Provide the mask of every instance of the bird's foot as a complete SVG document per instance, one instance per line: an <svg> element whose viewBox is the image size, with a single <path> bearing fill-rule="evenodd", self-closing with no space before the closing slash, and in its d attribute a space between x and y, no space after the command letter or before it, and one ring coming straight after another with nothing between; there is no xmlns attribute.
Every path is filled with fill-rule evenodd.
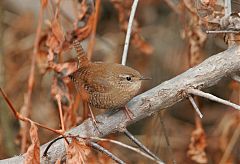
<svg viewBox="0 0 240 164"><path fill-rule="evenodd" d="M96 124L101 123L103 122L101 122L96 120L96 117L95 117L91 108L90 105L88 105L91 116L93 123L93 124L95 128L95 130L97 130L102 136L103 134L99 129L98 125Z"/></svg>
<svg viewBox="0 0 240 164"><path fill-rule="evenodd" d="M99 123L103 123L98 121L94 118L96 117L92 117L93 124L95 129L93 130L97 130L99 133L99 134L103 135L103 134L100 130L98 126Z"/></svg>
<svg viewBox="0 0 240 164"><path fill-rule="evenodd" d="M124 111L125 115L131 120L133 120L134 115L132 111L126 106L125 105Z"/></svg>

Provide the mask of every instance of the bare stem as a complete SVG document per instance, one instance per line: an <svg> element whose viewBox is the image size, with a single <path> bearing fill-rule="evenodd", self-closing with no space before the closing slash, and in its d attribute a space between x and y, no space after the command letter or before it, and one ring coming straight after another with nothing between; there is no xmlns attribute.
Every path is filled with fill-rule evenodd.
<svg viewBox="0 0 240 164"><path fill-rule="evenodd" d="M103 152L105 154L116 162L120 164L125 164L125 162L120 159L113 154L109 151L103 147L98 144L94 142L89 142L88 145L99 151Z"/></svg>
<svg viewBox="0 0 240 164"><path fill-rule="evenodd" d="M128 50L131 34L132 26L133 22L136 9L137 8L138 0L134 0L131 10L129 21L128 25L127 32L125 40L124 49L122 57L122 61L121 63L122 65L126 65L127 57Z"/></svg>
<svg viewBox="0 0 240 164"><path fill-rule="evenodd" d="M192 96L190 94L189 97L188 97L197 114L198 114L201 119L203 116L197 105L194 100Z"/></svg>
<svg viewBox="0 0 240 164"><path fill-rule="evenodd" d="M17 112L15 108L13 106L11 102L6 95L2 89L0 87L0 91L3 97L7 103L13 113L16 118L16 119L26 122L30 123L34 123L36 125L40 127L48 130L61 135L64 136L63 132L61 130L57 130L50 128L47 127L43 125L33 121L30 119L24 116Z"/></svg>
<svg viewBox="0 0 240 164"><path fill-rule="evenodd" d="M228 30L217 30L211 31L213 30L207 30L206 33L209 34L213 34L226 33L236 33L234 34L240 33L240 31Z"/></svg>
<svg viewBox="0 0 240 164"><path fill-rule="evenodd" d="M43 7L41 7L39 11L38 26L37 24L36 37L34 43L33 53L32 55L30 71L28 79L28 89L25 97L24 98L24 103L20 111L21 114L25 117L29 117L30 113L31 100L33 88L34 82L34 78L35 66L36 58L38 51L38 45L40 38L42 26L43 16ZM26 123L24 122L20 123L20 135L22 136L21 141L21 150L22 154L27 148L27 137L26 137L28 132Z"/></svg>
<svg viewBox="0 0 240 164"><path fill-rule="evenodd" d="M159 113L160 120L160 124L162 128L163 132L167 145L168 150L170 154L172 161L173 164L177 164L176 160L175 160L172 148L170 144L170 143L167 131L165 125L164 120L163 122L162 112Z"/></svg>
<svg viewBox="0 0 240 164"><path fill-rule="evenodd" d="M158 161L156 160L151 156L143 152L137 148L133 147L118 141L114 140L101 138L95 137L91 137L89 138L95 140L100 141L104 141L116 144L123 147L136 152L146 157L147 158L152 160L156 162L156 163L163 164L163 163L162 161Z"/></svg>
<svg viewBox="0 0 240 164"><path fill-rule="evenodd" d="M156 160L160 162L163 162L153 153L144 145L138 140L126 129L125 128L124 134L131 140L139 147L144 151L151 156Z"/></svg>
<svg viewBox="0 0 240 164"><path fill-rule="evenodd" d="M202 97L203 97L216 102L229 106L230 106L238 110L240 110L240 106L231 102L225 100L217 97L211 94L207 93L204 92L196 89L189 89L188 88L187 93Z"/></svg>

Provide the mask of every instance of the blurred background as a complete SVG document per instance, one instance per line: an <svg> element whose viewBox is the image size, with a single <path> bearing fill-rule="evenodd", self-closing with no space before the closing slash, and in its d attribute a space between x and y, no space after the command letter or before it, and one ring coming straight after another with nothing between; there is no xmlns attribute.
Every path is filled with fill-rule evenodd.
<svg viewBox="0 0 240 164"><path fill-rule="evenodd" d="M82 40L82 44L92 61L99 61L121 63L121 56L123 51L126 29L132 2L131 0L101 0L95 15L92 0L47 0L38 1L28 0L1 0L0 5L0 85L4 90L16 109L21 113L35 121L56 129L60 128L58 108L55 98L56 94L60 94L62 99L64 114L64 122L67 129L80 124L84 119L83 107L75 96L73 88L68 80L62 80L61 76L76 69L73 64L65 67L61 64L74 62L75 54L69 47L69 43L75 38ZM141 93L154 87L161 83L178 75L212 55L227 49L227 45L224 41L225 35L208 34L204 31L219 29L218 19L224 16L224 0L201 0L197 1L189 0L153 0L143 1L139 0L133 27L133 33L127 60L127 65L133 67L147 77L152 77L152 81L144 82ZM240 163L240 141L239 137L240 123L240 117L239 112L226 106L201 98L195 98L204 117L199 119L189 101L185 100L152 116L131 125L129 129L140 141L167 163L173 163L174 159L178 163ZM0 101L0 160L25 152L30 143L28 131L29 127L16 120L1 96ZM239 84L226 77L215 86L204 91L239 104ZM148 163L153 162L124 148L108 143L102 144L121 159L130 163ZM58 135L39 128L39 137L41 144L46 143ZM113 134L107 137L133 145L123 134ZM112 161L103 155L96 153L91 160L97 160L101 163L111 163ZM236 0L232 2L232 12L240 12L240 3ZM33 67L32 59L35 58L33 73L33 88L29 80L29 76ZM95 116L105 110L94 110ZM40 33L36 30L41 26ZM167 136L169 143L165 140Z"/></svg>

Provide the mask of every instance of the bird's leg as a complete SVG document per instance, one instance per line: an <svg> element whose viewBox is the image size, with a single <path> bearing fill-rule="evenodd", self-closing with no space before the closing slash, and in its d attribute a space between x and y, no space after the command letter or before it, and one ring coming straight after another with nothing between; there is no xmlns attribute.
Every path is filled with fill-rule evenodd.
<svg viewBox="0 0 240 164"><path fill-rule="evenodd" d="M90 115L89 110L86 104L86 101L85 104L83 107L83 120L87 119L87 118L91 117L91 113Z"/></svg>
<svg viewBox="0 0 240 164"><path fill-rule="evenodd" d="M63 114L61 102L61 97L58 93L55 97L57 101L59 113L60 120L61 126L62 131L65 132L65 128L64 123Z"/></svg>
<svg viewBox="0 0 240 164"><path fill-rule="evenodd" d="M90 110L91 117L93 121L93 123L95 127L100 134L102 134L102 133L99 129L97 123L99 123L96 119L96 117L94 115L90 105L88 103L89 112Z"/></svg>
<svg viewBox="0 0 240 164"><path fill-rule="evenodd" d="M126 105L123 110L124 110L125 115L131 120L133 120L134 113L133 115L133 113ZM132 115L132 116L131 117L131 115Z"/></svg>

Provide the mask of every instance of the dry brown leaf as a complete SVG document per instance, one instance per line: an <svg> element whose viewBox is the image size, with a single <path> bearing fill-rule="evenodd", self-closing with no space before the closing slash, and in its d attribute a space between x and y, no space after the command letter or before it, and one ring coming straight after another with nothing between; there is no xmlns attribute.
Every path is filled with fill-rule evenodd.
<svg viewBox="0 0 240 164"><path fill-rule="evenodd" d="M192 160L198 163L199 163L203 164L208 162L207 157L205 152L206 144L205 133L203 129L199 127L193 131L191 136L191 140L187 154L191 159Z"/></svg>
<svg viewBox="0 0 240 164"><path fill-rule="evenodd" d="M94 14L93 14L89 16L87 22L85 26L81 27L77 27L76 29L73 33L74 37L76 37L80 40L79 41L83 40L88 37L91 33L93 28L94 18Z"/></svg>
<svg viewBox="0 0 240 164"><path fill-rule="evenodd" d="M55 64L57 63L52 63L48 66L51 68L55 71L59 73L61 73L62 76L65 77L71 74L77 70L77 62L65 62L67 63L63 63Z"/></svg>
<svg viewBox="0 0 240 164"><path fill-rule="evenodd" d="M47 38L46 44L49 48L53 50L53 52L60 53L62 51L62 47L65 40L65 34L63 30L62 26L59 19L59 15L60 1L58 1L57 4L57 8L56 8L54 17L50 24L50 31Z"/></svg>
<svg viewBox="0 0 240 164"><path fill-rule="evenodd" d="M25 160L24 164L39 164L40 162L40 144L38 136L38 131L37 133L38 129L37 126L33 123L31 122L30 132L30 136L32 144L29 147L26 153Z"/></svg>
<svg viewBox="0 0 240 164"><path fill-rule="evenodd" d="M53 50L53 52L59 53L61 51L63 43L65 39L64 35L65 35L60 24L58 19L56 18L52 21L51 28L51 32L49 32L48 37L46 43L46 44L49 48Z"/></svg>
<svg viewBox="0 0 240 164"><path fill-rule="evenodd" d="M87 157L90 153L90 151L89 146L88 148L83 140L78 140L74 138L73 138L71 143L69 145L67 149L67 158L66 162L69 164L74 164L79 163L84 164L86 161Z"/></svg>
<svg viewBox="0 0 240 164"><path fill-rule="evenodd" d="M58 42L62 44L65 38L64 37L64 33L61 25L58 19L56 17L52 22L52 26L51 24L52 31L54 35L58 41Z"/></svg>
<svg viewBox="0 0 240 164"><path fill-rule="evenodd" d="M193 1L187 0L185 0L183 1L186 8L188 9L190 17L188 18L190 18L187 23L187 25L185 29L185 33L184 35L188 42L189 46L189 61L190 67L192 67L200 63L203 59L203 53L202 49L205 44L207 38L207 34L204 32L203 32L201 27L200 20L199 16L197 15L197 11L195 10Z"/></svg>
<svg viewBox="0 0 240 164"><path fill-rule="evenodd" d="M70 38L78 38L79 41L83 40L88 37L91 33L93 29L94 25L94 4L88 3L84 0L82 1L80 3L80 1L76 4L77 10L77 18L75 22L74 23L75 30L69 33L70 34Z"/></svg>
<svg viewBox="0 0 240 164"><path fill-rule="evenodd" d="M44 74L46 71L48 67L48 60L47 56L48 58L48 53L46 52L47 51L39 50L37 54L36 62L40 71L41 74Z"/></svg>
<svg viewBox="0 0 240 164"><path fill-rule="evenodd" d="M87 0L82 0L82 2L80 3L78 3L77 8L78 12L77 15L78 13L77 18L78 20L82 20L87 13L88 7L86 1Z"/></svg>

